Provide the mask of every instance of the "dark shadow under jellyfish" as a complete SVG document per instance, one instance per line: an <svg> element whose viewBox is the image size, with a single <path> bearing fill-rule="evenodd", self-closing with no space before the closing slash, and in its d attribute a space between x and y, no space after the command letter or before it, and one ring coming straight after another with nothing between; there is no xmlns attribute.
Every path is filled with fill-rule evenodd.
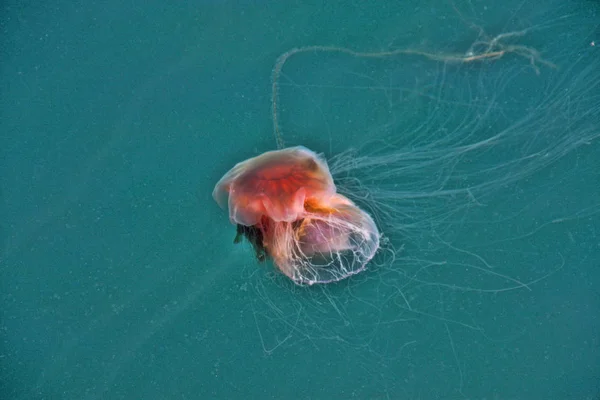
<svg viewBox="0 0 600 400"><path fill-rule="evenodd" d="M338 281L363 271L378 250L380 234L372 218L346 197L338 193L326 162L323 157L302 146L268 152L240 163L223 176L214 189L213 196L222 208L228 206L231 223L237 225L236 243L245 237L255 249L257 260L262 261L268 256L283 273L298 284L308 285Z"/></svg>

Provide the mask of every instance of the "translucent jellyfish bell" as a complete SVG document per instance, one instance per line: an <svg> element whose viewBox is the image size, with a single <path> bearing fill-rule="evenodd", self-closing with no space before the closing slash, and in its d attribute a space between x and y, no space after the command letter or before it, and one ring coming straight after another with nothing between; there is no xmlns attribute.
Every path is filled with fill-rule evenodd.
<svg viewBox="0 0 600 400"><path fill-rule="evenodd" d="M298 284L328 283L340 280L362 271L378 250L380 234L372 218L344 196L337 193L326 161L313 152L302 146L268 152L238 164L218 182L213 192L213 198L224 208L227 201L232 224L238 225L237 243L244 236L253 246L260 261L268 254L282 272Z"/></svg>
<svg viewBox="0 0 600 400"><path fill-rule="evenodd" d="M328 283L338 281L363 271L378 250L380 234L372 218L344 196L337 194L329 199L327 204L317 205L305 204L305 211L303 218L293 223L273 223L266 231L264 242L275 263L281 271L295 282L301 284Z"/></svg>

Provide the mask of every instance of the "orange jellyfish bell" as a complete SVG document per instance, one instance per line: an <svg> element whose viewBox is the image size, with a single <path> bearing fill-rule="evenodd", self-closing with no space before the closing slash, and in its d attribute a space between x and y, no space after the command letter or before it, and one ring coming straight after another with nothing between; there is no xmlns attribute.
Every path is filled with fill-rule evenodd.
<svg viewBox="0 0 600 400"><path fill-rule="evenodd" d="M221 207L224 207L228 197L230 220L234 223L249 226L256 225L264 215L277 222L281 221L292 222L300 218L304 210L304 202L310 199L315 202L325 201L337 192L326 162L314 152L301 146L276 151L270 151L245 161L239 163L221 178L214 188L213 197Z"/></svg>
<svg viewBox="0 0 600 400"><path fill-rule="evenodd" d="M213 196L223 209L227 201L231 223L237 225L236 244L245 236L255 249L257 258L262 261L266 256L270 256L278 268L297 284L309 284L334 282L358 273L363 270L379 248L380 235L372 218L347 198L337 192L326 162L322 157L304 147L300 146L276 151L271 151L237 164L215 186Z"/></svg>

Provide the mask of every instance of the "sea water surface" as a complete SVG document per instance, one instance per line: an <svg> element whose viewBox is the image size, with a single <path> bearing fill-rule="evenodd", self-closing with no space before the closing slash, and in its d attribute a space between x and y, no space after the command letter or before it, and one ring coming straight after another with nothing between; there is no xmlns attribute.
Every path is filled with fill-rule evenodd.
<svg viewBox="0 0 600 400"><path fill-rule="evenodd" d="M600 4L595 1L406 1L309 3L300 1L97 2L60 0L52 2L5 2L2 6L0 156L1 233L0 274L0 393L7 399L598 399L600 392ZM297 287L268 263L257 262L249 245L234 245L235 228L210 196L215 183L235 163L275 148L272 99L276 100L277 126L286 145L303 145L326 155L340 189L372 214L384 236L382 250L365 273L332 286ZM278 59L284 62L273 89L273 69Z"/></svg>

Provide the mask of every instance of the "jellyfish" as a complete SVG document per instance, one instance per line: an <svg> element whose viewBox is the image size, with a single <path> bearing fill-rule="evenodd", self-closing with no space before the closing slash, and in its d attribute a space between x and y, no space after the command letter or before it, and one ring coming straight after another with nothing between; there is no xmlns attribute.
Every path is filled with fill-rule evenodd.
<svg viewBox="0 0 600 400"><path fill-rule="evenodd" d="M356 274L364 270L379 248L380 234L371 216L342 194L338 194L326 161L323 157L302 146L298 146L279 150L270 151L237 164L219 180L214 189L213 197L223 209L227 205L231 223L237 226L236 244L246 237L254 249L258 260L263 261L269 256L279 270L297 284L306 285L335 282Z"/></svg>
<svg viewBox="0 0 600 400"><path fill-rule="evenodd" d="M437 286L442 279L423 278L438 264L442 274L453 270L447 266L467 266L489 280L499 279L521 289L537 279L519 280L497 273L478 249L512 241L512 237L494 241L483 235L477 226L500 217L500 212L477 220L476 215L512 192L519 193L523 184L580 147L598 139L594 68L598 65L591 53L571 59L548 43L544 52L518 43L530 30L511 30L491 37L481 30L481 36L462 53L430 51L408 47L368 53L354 48L318 45L294 48L282 54L275 62L272 75L271 99L273 130L277 149L237 164L217 183L212 195L222 208L228 207L230 220L237 228L235 242L249 241L260 261L271 258L278 269L299 285L335 282L364 271L384 244L394 260L378 263L409 282ZM329 133L329 160L302 146L286 147L281 126L308 138L316 128ZM545 265L561 266L563 256L559 255ZM451 276L448 287L464 287ZM553 218L547 224L569 219ZM465 240L466 245L457 245L459 239ZM473 260L462 259L468 254ZM477 228L464 229L470 224Z"/></svg>
<svg viewBox="0 0 600 400"><path fill-rule="evenodd" d="M435 46L413 49L398 42L386 52L364 53L365 47L308 46L291 49L276 61L272 75L272 116L276 150L237 165L218 183L213 196L224 207L229 206L231 220L237 227L236 241L249 240L259 260L269 259L296 284L324 283L352 276L341 284L309 286L297 291L294 285L275 285L262 273L240 274L248 291L241 294L257 330L256 339L266 354L298 355L297 363L310 362L311 347L340 354L340 366L350 357L362 365L355 378L362 388L362 397L372 397L382 387L388 397L486 397L491 380L474 384L481 376L494 376L498 369L494 362L486 366L487 375L472 368L481 365L482 354L512 360L506 381L518 382L519 365L546 352L552 343L538 339L549 331L560 335L560 325L547 316L589 286L572 284L574 276L593 277L595 238L600 212L597 179L600 132L600 59L594 45L584 49L586 32L596 32L583 14L569 13L561 4L549 19L531 3L533 30L522 30L522 10L493 38L480 29L472 46L460 47L473 26L466 26L466 34L416 41ZM565 29L555 37L536 30L560 24ZM504 392L507 397L524 389L517 384ZM317 155L301 146L309 140ZM513 348L528 349L515 358ZM478 15L498 18L495 11ZM587 309L584 300L574 310ZM381 32L394 32L393 24Z"/></svg>

